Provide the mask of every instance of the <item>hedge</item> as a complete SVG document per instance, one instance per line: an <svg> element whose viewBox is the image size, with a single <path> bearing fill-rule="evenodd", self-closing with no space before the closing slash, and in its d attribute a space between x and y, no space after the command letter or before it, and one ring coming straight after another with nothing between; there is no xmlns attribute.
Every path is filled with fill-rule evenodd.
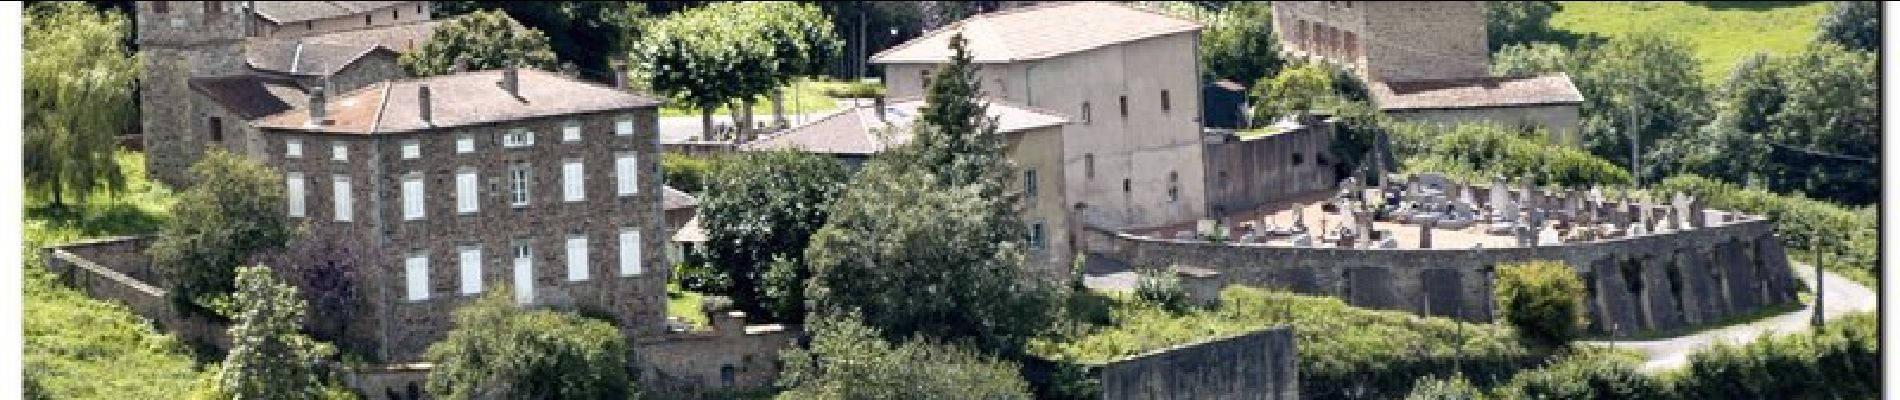
<svg viewBox="0 0 1900 400"><path fill-rule="evenodd" d="M1820 235L1829 241L1824 247L1823 268L1834 271L1862 283L1872 285L1878 282L1879 243L1878 238L1879 218L1871 207L1852 208L1796 195L1782 195L1759 189L1747 188L1695 175L1679 175L1664 180L1649 190L1654 193L1689 193L1712 209L1731 210L1765 216L1773 220L1778 234L1799 254L1793 255L1799 262L1813 263L1814 237Z"/></svg>

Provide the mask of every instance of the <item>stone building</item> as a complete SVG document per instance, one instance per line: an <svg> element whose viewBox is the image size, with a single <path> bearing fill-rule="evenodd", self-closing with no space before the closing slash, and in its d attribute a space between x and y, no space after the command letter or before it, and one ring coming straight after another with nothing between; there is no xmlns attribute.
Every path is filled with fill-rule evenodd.
<svg viewBox="0 0 1900 400"><path fill-rule="evenodd" d="M1064 197L1087 224L1108 227L1150 226L1202 217L1206 208L1200 112L1200 83L1197 49L1200 26L1194 22L1114 3L1092 2L1060 2L998 11L962 20L875 55L871 61L884 67L888 94L896 98L921 96L933 69L949 60L949 38L960 32L967 40L985 94L1031 108L1051 110L1072 122L1062 130L1062 176Z"/></svg>
<svg viewBox="0 0 1900 400"><path fill-rule="evenodd" d="M1274 27L1282 42L1282 49L1293 57L1328 62L1342 66L1367 81L1375 104L1398 120L1446 123L1485 121L1514 125L1527 124L1548 129L1551 143L1581 146L1577 133L1581 96L1567 75L1517 76L1491 76L1486 17L1487 3L1480 1L1286 1L1273 4Z"/></svg>
<svg viewBox="0 0 1900 400"><path fill-rule="evenodd" d="M1031 108L996 99L987 99L988 117L996 118L998 134L1005 135L1006 157L1017 164L1019 175L1016 188L1022 191L1024 206L1022 212L1028 232L1030 270L1053 279L1067 279L1075 245L1068 240L1074 230L1064 182L1060 174L1063 168L1065 131L1075 126L1068 118L1050 111ZM838 158L855 170L871 156L891 147L908 143L912 138L911 126L926 104L920 100L900 100L889 104L849 107L806 124L738 146L741 151L764 151L788 149L831 155Z"/></svg>

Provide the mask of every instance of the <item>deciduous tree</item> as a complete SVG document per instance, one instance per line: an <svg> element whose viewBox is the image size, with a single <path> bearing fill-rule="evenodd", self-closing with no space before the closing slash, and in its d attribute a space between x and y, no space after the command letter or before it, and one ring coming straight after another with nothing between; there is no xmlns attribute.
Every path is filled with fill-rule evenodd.
<svg viewBox="0 0 1900 400"><path fill-rule="evenodd" d="M500 10L478 11L449 20L438 26L418 49L403 55L398 62L411 74L419 77L452 73L458 63L469 70L478 70L502 68L511 64L549 70L555 69L556 58L547 36L538 30L522 26Z"/></svg>
<svg viewBox="0 0 1900 400"><path fill-rule="evenodd" d="M1549 21L1559 8L1558 2L1553 1L1488 1L1486 30L1490 51L1497 51L1506 45L1531 42L1546 38L1550 31Z"/></svg>
<svg viewBox="0 0 1900 400"><path fill-rule="evenodd" d="M292 240L280 251L274 251L260 257L263 264L271 266L277 275L295 288L312 315L304 322L314 338L349 346L368 343L367 338L349 337L351 316L363 311L364 301L359 272L382 267L382 259L365 237L329 224L311 224L296 238Z"/></svg>
<svg viewBox="0 0 1900 400"><path fill-rule="evenodd" d="M217 387L222 398L261 399L305 399L316 398L325 390L322 379L323 359L335 353L332 347L299 334L305 312L303 303L298 297L296 289L275 279L268 267L260 266L238 268L234 305L238 312L235 323L228 332L233 346L218 370Z"/></svg>
<svg viewBox="0 0 1900 400"><path fill-rule="evenodd" d="M737 305L756 315L795 321L803 318L803 281L810 276L803 253L813 233L825 224L829 204L844 188L849 175L842 163L828 156L789 150L745 154L730 158L712 174L700 207L701 223L708 236L705 250L707 261L728 276L732 284L730 295ZM768 264L781 257L787 268L773 288L764 280Z"/></svg>
<svg viewBox="0 0 1900 400"><path fill-rule="evenodd" d="M1831 4L1827 14L1820 23L1817 41L1835 43L1852 50L1878 52L1881 44L1881 3L1876 1L1836 1Z"/></svg>
<svg viewBox="0 0 1900 400"><path fill-rule="evenodd" d="M811 325L810 330L814 336L809 349L797 348L784 350L782 358L785 367L780 376L780 385L790 389L780 395L780 399L911 399L934 398L987 399L1031 399L1028 386L1019 374L1017 365L957 346L932 342L921 338L895 343L886 340L880 331L857 320L855 314L821 317Z"/></svg>
<svg viewBox="0 0 1900 400"><path fill-rule="evenodd" d="M621 332L610 323L565 312L524 309L514 304L509 289L503 288L488 293L475 302L455 311L455 328L442 340L429 347L423 358L435 365L427 379L427 389L432 396L450 399L516 398L521 399L627 399L634 391L628 369L629 347Z"/></svg>
<svg viewBox="0 0 1900 400"><path fill-rule="evenodd" d="M524 26L545 33L552 50L557 58L575 62L584 75L605 79L612 77L609 67L609 58L624 53L627 43L638 36L640 23L647 14L647 8L640 3L619 1L551 1L533 2L511 1L440 1L435 3L438 20L484 10L497 10L503 12Z"/></svg>
<svg viewBox="0 0 1900 400"><path fill-rule="evenodd" d="M127 182L114 157L120 133L135 125L136 106L133 89L141 68L138 57L124 48L130 21L118 13L98 11L81 2L58 2L35 3L25 14L25 53L21 84L24 103L24 174L30 187L51 193L53 207L63 207L69 192L80 200L100 190L120 191Z"/></svg>
<svg viewBox="0 0 1900 400"><path fill-rule="evenodd" d="M168 288L178 300L204 302L206 296L218 296L231 292L234 269L256 255L282 246L293 236L293 227L285 209L286 203L282 175L252 159L213 148L190 169L192 186L180 195L158 237L148 251Z"/></svg>

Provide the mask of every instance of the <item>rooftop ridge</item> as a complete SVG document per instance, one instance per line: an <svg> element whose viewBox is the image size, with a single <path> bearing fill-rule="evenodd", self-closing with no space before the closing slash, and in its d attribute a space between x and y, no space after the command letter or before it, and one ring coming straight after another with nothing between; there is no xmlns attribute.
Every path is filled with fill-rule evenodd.
<svg viewBox="0 0 1900 400"><path fill-rule="evenodd" d="M383 118L388 106L390 96L389 95L393 90L394 84L391 82L383 82L383 94L375 116L366 133L372 133L377 132L382 124Z"/></svg>

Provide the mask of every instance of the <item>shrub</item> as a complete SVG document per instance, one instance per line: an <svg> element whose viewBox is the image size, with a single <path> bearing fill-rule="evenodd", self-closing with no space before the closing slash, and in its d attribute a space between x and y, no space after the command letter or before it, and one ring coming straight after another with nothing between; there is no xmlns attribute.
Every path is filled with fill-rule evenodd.
<svg viewBox="0 0 1900 400"><path fill-rule="evenodd" d="M1495 286L1498 309L1505 321L1519 330L1526 338L1535 340L1547 345L1560 345L1579 336L1588 322L1586 314L1585 287L1580 277L1563 263L1552 261L1533 261L1520 264L1499 266Z"/></svg>
<svg viewBox="0 0 1900 400"><path fill-rule="evenodd" d="M1552 399L1647 399L1664 397L1668 394L1666 386L1659 380L1638 371L1639 356L1578 348L1572 354L1552 361L1544 367L1523 372L1515 376L1497 393L1499 398Z"/></svg>
<svg viewBox="0 0 1900 400"><path fill-rule="evenodd" d="M236 268L263 251L282 247L294 235L292 222L287 215L283 177L273 169L247 157L213 149L190 169L194 185L179 196L171 211L173 218L167 222L149 250L154 266L161 272L163 284L184 304L206 304L208 299L231 293Z"/></svg>
<svg viewBox="0 0 1900 400"><path fill-rule="evenodd" d="M629 346L619 329L607 322L585 318L575 314L545 310L530 310L514 305L509 289L503 288L491 291L473 303L455 310L455 326L445 338L427 348L424 359L435 364L427 379L427 389L432 397L450 399L485 398L627 398L634 392L628 368Z"/></svg>
<svg viewBox="0 0 1900 400"><path fill-rule="evenodd" d="M1681 398L1772 398L1795 399L1870 398L1879 396L1881 390L1878 315L1871 313L1858 313L1835 320L1816 332L1765 337L1743 346L1720 344L1691 355L1688 366L1674 380L1674 393Z"/></svg>
<svg viewBox="0 0 1900 400"><path fill-rule="evenodd" d="M1185 310L1188 302L1186 293L1173 269L1148 269L1139 273L1138 283L1135 292L1138 299L1172 311L1180 311Z"/></svg>
<svg viewBox="0 0 1900 400"><path fill-rule="evenodd" d="M717 164L717 159L711 156L702 156L667 152L662 155L661 161L665 185L683 191L696 194L703 192L705 185Z"/></svg>
<svg viewBox="0 0 1900 400"><path fill-rule="evenodd" d="M1409 170L1418 170L1420 163L1447 170L1448 174L1470 178L1488 179L1494 176L1518 177L1523 176L1533 177L1538 184L1555 184L1567 186L1579 186L1595 184L1626 184L1631 181L1629 172L1612 163L1582 150L1551 145L1546 138L1547 133L1540 129L1483 123L1460 124L1448 130L1432 123L1394 124L1395 153L1404 158Z"/></svg>
<svg viewBox="0 0 1900 400"><path fill-rule="evenodd" d="M783 399L894 399L953 398L978 399L1031 399L1029 390L1015 363L988 357L963 347L932 342L918 338L895 344L884 340L882 332L860 321L855 314L817 317L810 326L813 338L808 349L796 348L783 351L784 369L780 376L780 385L790 389L777 397Z"/></svg>
<svg viewBox="0 0 1900 400"><path fill-rule="evenodd" d="M1405 400L1473 400L1486 398L1484 392L1475 386L1461 375L1454 375L1448 379L1443 379L1435 377L1422 377L1414 384L1411 392L1405 396Z"/></svg>

